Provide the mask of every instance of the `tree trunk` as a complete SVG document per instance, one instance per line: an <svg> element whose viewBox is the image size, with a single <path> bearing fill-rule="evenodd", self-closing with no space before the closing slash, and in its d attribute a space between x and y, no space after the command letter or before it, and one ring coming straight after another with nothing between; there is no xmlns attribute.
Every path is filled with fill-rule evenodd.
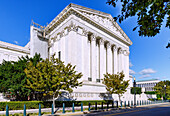
<svg viewBox="0 0 170 116"><path fill-rule="evenodd" d="M121 103L121 98L120 100L121 96L122 95L118 94L119 100L120 105Z"/></svg>
<svg viewBox="0 0 170 116"><path fill-rule="evenodd" d="M55 93L53 93L53 107L55 113Z"/></svg>

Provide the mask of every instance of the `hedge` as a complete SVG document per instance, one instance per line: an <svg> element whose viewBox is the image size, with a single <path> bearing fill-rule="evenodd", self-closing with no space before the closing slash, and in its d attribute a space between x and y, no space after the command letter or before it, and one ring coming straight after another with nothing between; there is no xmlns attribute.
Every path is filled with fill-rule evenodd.
<svg viewBox="0 0 170 116"><path fill-rule="evenodd" d="M151 94L149 95L156 94L156 91L147 91L143 93L147 94Z"/></svg>
<svg viewBox="0 0 170 116"><path fill-rule="evenodd" d="M11 110L23 110L24 106L25 103L27 109L37 109L39 108L39 104L41 104L41 108L51 108L52 104L52 101L11 101L9 102L0 102L0 111L5 111L6 109L6 105L8 105L10 111ZM101 105L103 101L104 105L105 104L108 102L110 103L113 101L109 100L92 100L94 101L55 101L56 108L57 107L62 107L62 105L64 102L66 107L71 107L73 102L75 105L76 106L80 106L81 104L82 102L83 104L84 105L88 105L89 103L90 102L92 106L93 105L94 105L96 101L98 105Z"/></svg>

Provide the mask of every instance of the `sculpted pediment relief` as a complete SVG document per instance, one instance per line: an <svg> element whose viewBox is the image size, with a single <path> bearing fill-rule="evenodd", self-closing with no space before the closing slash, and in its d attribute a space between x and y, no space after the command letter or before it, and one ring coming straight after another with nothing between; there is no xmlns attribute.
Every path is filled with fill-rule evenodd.
<svg viewBox="0 0 170 116"><path fill-rule="evenodd" d="M126 37L125 33L123 31L117 23L113 21L108 17L106 17L95 14L82 11L80 11L81 13L89 18L93 21L94 21L99 24L103 26L109 30L123 38L127 41L130 41L130 39Z"/></svg>
<svg viewBox="0 0 170 116"><path fill-rule="evenodd" d="M90 14L85 12L81 12L86 16L87 16L93 20L104 26L112 31L117 31L117 30L111 21L107 18L99 16L94 14Z"/></svg>

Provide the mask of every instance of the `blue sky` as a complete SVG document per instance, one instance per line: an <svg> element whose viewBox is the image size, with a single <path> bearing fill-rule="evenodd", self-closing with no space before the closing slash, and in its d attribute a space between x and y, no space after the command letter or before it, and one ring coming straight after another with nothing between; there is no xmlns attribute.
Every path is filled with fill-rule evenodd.
<svg viewBox="0 0 170 116"><path fill-rule="evenodd" d="M94 9L111 14L113 17L118 15L120 12L120 4L118 4L116 8L114 8L105 3L108 0L52 0L48 1L42 0L1 0L0 3L0 41L3 41L22 46L25 46L29 40L30 34L30 26L32 18L36 22L42 25L45 25L54 19L69 3L73 3ZM130 48L130 72L139 80L144 80L156 78L162 80L166 79L170 80L170 49L165 48L167 44L170 39L170 30L167 28L165 28L165 22L163 25L162 29L160 33L154 37L150 38L146 37L139 37L137 31L132 31L137 24L137 17L132 17L122 22L120 25L124 31L132 41L133 45Z"/></svg>

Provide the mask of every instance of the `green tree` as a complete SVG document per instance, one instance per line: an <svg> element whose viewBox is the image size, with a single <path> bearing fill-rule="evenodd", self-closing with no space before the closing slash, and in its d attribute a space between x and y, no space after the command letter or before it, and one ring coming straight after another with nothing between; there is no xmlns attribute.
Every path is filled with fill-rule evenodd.
<svg viewBox="0 0 170 116"><path fill-rule="evenodd" d="M141 94L142 92L141 93L141 88L139 87L135 87L135 90L136 94ZM134 87L131 87L131 94L134 94Z"/></svg>
<svg viewBox="0 0 170 116"><path fill-rule="evenodd" d="M170 1L168 0L121 0L120 2L122 3L121 14L114 18L116 20L118 19L120 23L127 18L138 15L137 16L137 21L138 25L133 29L133 31L137 29L135 28L139 28L139 36L146 36L151 37L149 36L154 36L160 32L163 20L165 19L163 18L167 18L166 21L166 27L169 27L170 29ZM118 2L118 0L107 0L107 2L105 2L114 7L116 7L116 2Z"/></svg>
<svg viewBox="0 0 170 116"><path fill-rule="evenodd" d="M16 96L16 99L19 100L28 100L28 96L31 94L32 90L25 87L23 86L27 83L26 80L27 78L25 73L24 71L27 66L27 63L31 61L32 62L36 65L36 63L42 60L38 54L34 54L36 55L32 58L27 57L29 56L21 57L19 57L19 60L14 62L15 61L3 61L2 65L1 63L0 66L0 84L0 91L5 93L6 92L10 92L10 94Z"/></svg>
<svg viewBox="0 0 170 116"><path fill-rule="evenodd" d="M124 79L124 75L122 71L121 73L117 74L104 74L103 84L106 85L106 90L111 94L117 94L119 98L120 103L121 101L121 96L127 91L126 89L129 85L129 80L125 81Z"/></svg>
<svg viewBox="0 0 170 116"><path fill-rule="evenodd" d="M166 94L166 98L169 98L170 96L170 81L168 80L164 81L161 81L158 83L157 84L154 88L156 90L156 94L161 97L165 97L165 93ZM165 84L166 86L166 92L165 89Z"/></svg>
<svg viewBox="0 0 170 116"><path fill-rule="evenodd" d="M9 88L12 83L11 82L11 77L13 76L14 70L13 71L14 68L13 63L10 61L3 61L1 65L0 63L0 92L4 92L4 93L8 91Z"/></svg>
<svg viewBox="0 0 170 116"><path fill-rule="evenodd" d="M26 87L29 88L33 89L34 91L43 92L45 96L47 94L54 96L53 97L53 104L55 109L55 97L59 97L57 96L59 95L61 90L65 90L69 92L70 94L73 90L73 88L78 88L76 87L81 86L82 82L79 82L78 79L80 79L82 77L82 73L77 73L77 71L75 71L75 66L73 66L70 64L64 65L64 62L63 62L58 59L56 59L52 58L51 60L47 59L40 62L36 66L33 66L32 62L29 63L27 69L26 67L25 72L28 78Z"/></svg>

